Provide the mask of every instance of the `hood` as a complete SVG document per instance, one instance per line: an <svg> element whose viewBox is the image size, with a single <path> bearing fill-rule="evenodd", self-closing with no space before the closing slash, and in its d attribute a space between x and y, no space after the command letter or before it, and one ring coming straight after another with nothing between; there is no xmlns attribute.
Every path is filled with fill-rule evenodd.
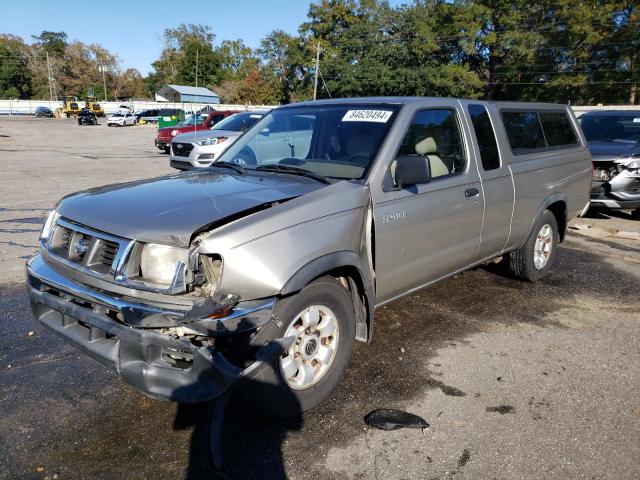
<svg viewBox="0 0 640 480"><path fill-rule="evenodd" d="M227 137L235 137L239 136L242 132L226 130L200 130L202 131L190 132L185 133L175 136L173 141L178 142L189 143L193 142L197 140L203 140L208 138Z"/></svg>
<svg viewBox="0 0 640 480"><path fill-rule="evenodd" d="M222 172L217 169L198 172L188 172L159 178L107 186L77 193L62 199L58 207L59 214L67 219L98 230L128 239L187 247L194 233L208 226L264 204L290 199L327 186L306 178L266 173L248 173L244 175Z"/></svg>
<svg viewBox="0 0 640 480"><path fill-rule="evenodd" d="M589 142L589 149L593 159L597 161L600 160L614 160L620 157L630 156L636 154L640 154L640 142L628 140L622 141L614 141L610 142L596 141Z"/></svg>

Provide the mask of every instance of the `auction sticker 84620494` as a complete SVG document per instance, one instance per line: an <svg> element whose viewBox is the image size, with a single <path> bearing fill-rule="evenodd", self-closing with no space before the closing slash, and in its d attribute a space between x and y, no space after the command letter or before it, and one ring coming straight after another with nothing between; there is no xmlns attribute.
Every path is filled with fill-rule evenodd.
<svg viewBox="0 0 640 480"><path fill-rule="evenodd" d="M344 122L351 122L355 121L362 122L367 122L386 123L389 119L393 113L393 111L377 110L348 110L341 120Z"/></svg>

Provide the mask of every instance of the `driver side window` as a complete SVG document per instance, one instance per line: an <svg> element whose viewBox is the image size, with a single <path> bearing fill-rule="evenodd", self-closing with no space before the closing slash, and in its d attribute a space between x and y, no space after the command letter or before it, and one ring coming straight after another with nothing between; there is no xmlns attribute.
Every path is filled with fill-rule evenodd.
<svg viewBox="0 0 640 480"><path fill-rule="evenodd" d="M421 156L429 160L432 179L460 174L464 171L466 163L460 130L456 112L450 109L430 109L420 111L415 114L399 149L396 157L407 156Z"/></svg>

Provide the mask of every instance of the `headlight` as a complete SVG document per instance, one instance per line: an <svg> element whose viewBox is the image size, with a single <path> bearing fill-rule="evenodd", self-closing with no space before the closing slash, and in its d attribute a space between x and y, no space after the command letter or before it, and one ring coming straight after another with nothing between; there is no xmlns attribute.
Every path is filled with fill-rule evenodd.
<svg viewBox="0 0 640 480"><path fill-rule="evenodd" d="M60 216L54 208L49 214L45 222L40 235L40 240L44 240L48 239L52 228L56 221Z"/></svg>
<svg viewBox="0 0 640 480"><path fill-rule="evenodd" d="M178 130L172 130L170 133L171 136L175 136L179 133Z"/></svg>
<svg viewBox="0 0 640 480"><path fill-rule="evenodd" d="M170 286L180 268L187 265L189 252L188 249L174 247L158 244L149 243L144 246L141 256L141 271L143 279L165 286Z"/></svg>
<svg viewBox="0 0 640 480"><path fill-rule="evenodd" d="M197 141L195 143L200 146L208 146L218 144L223 142L227 140L229 138L227 137L218 137L214 138L208 138L203 140Z"/></svg>

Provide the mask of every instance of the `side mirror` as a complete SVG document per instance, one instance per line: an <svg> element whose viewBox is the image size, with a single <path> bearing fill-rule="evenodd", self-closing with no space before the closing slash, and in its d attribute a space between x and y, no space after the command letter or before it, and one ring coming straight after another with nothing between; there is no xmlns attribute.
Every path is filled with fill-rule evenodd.
<svg viewBox="0 0 640 480"><path fill-rule="evenodd" d="M397 158L396 161L395 178L394 179L396 184L399 188L403 188L407 186L423 184L428 183L431 179L431 172L429 159L425 157L417 155L406 155Z"/></svg>

